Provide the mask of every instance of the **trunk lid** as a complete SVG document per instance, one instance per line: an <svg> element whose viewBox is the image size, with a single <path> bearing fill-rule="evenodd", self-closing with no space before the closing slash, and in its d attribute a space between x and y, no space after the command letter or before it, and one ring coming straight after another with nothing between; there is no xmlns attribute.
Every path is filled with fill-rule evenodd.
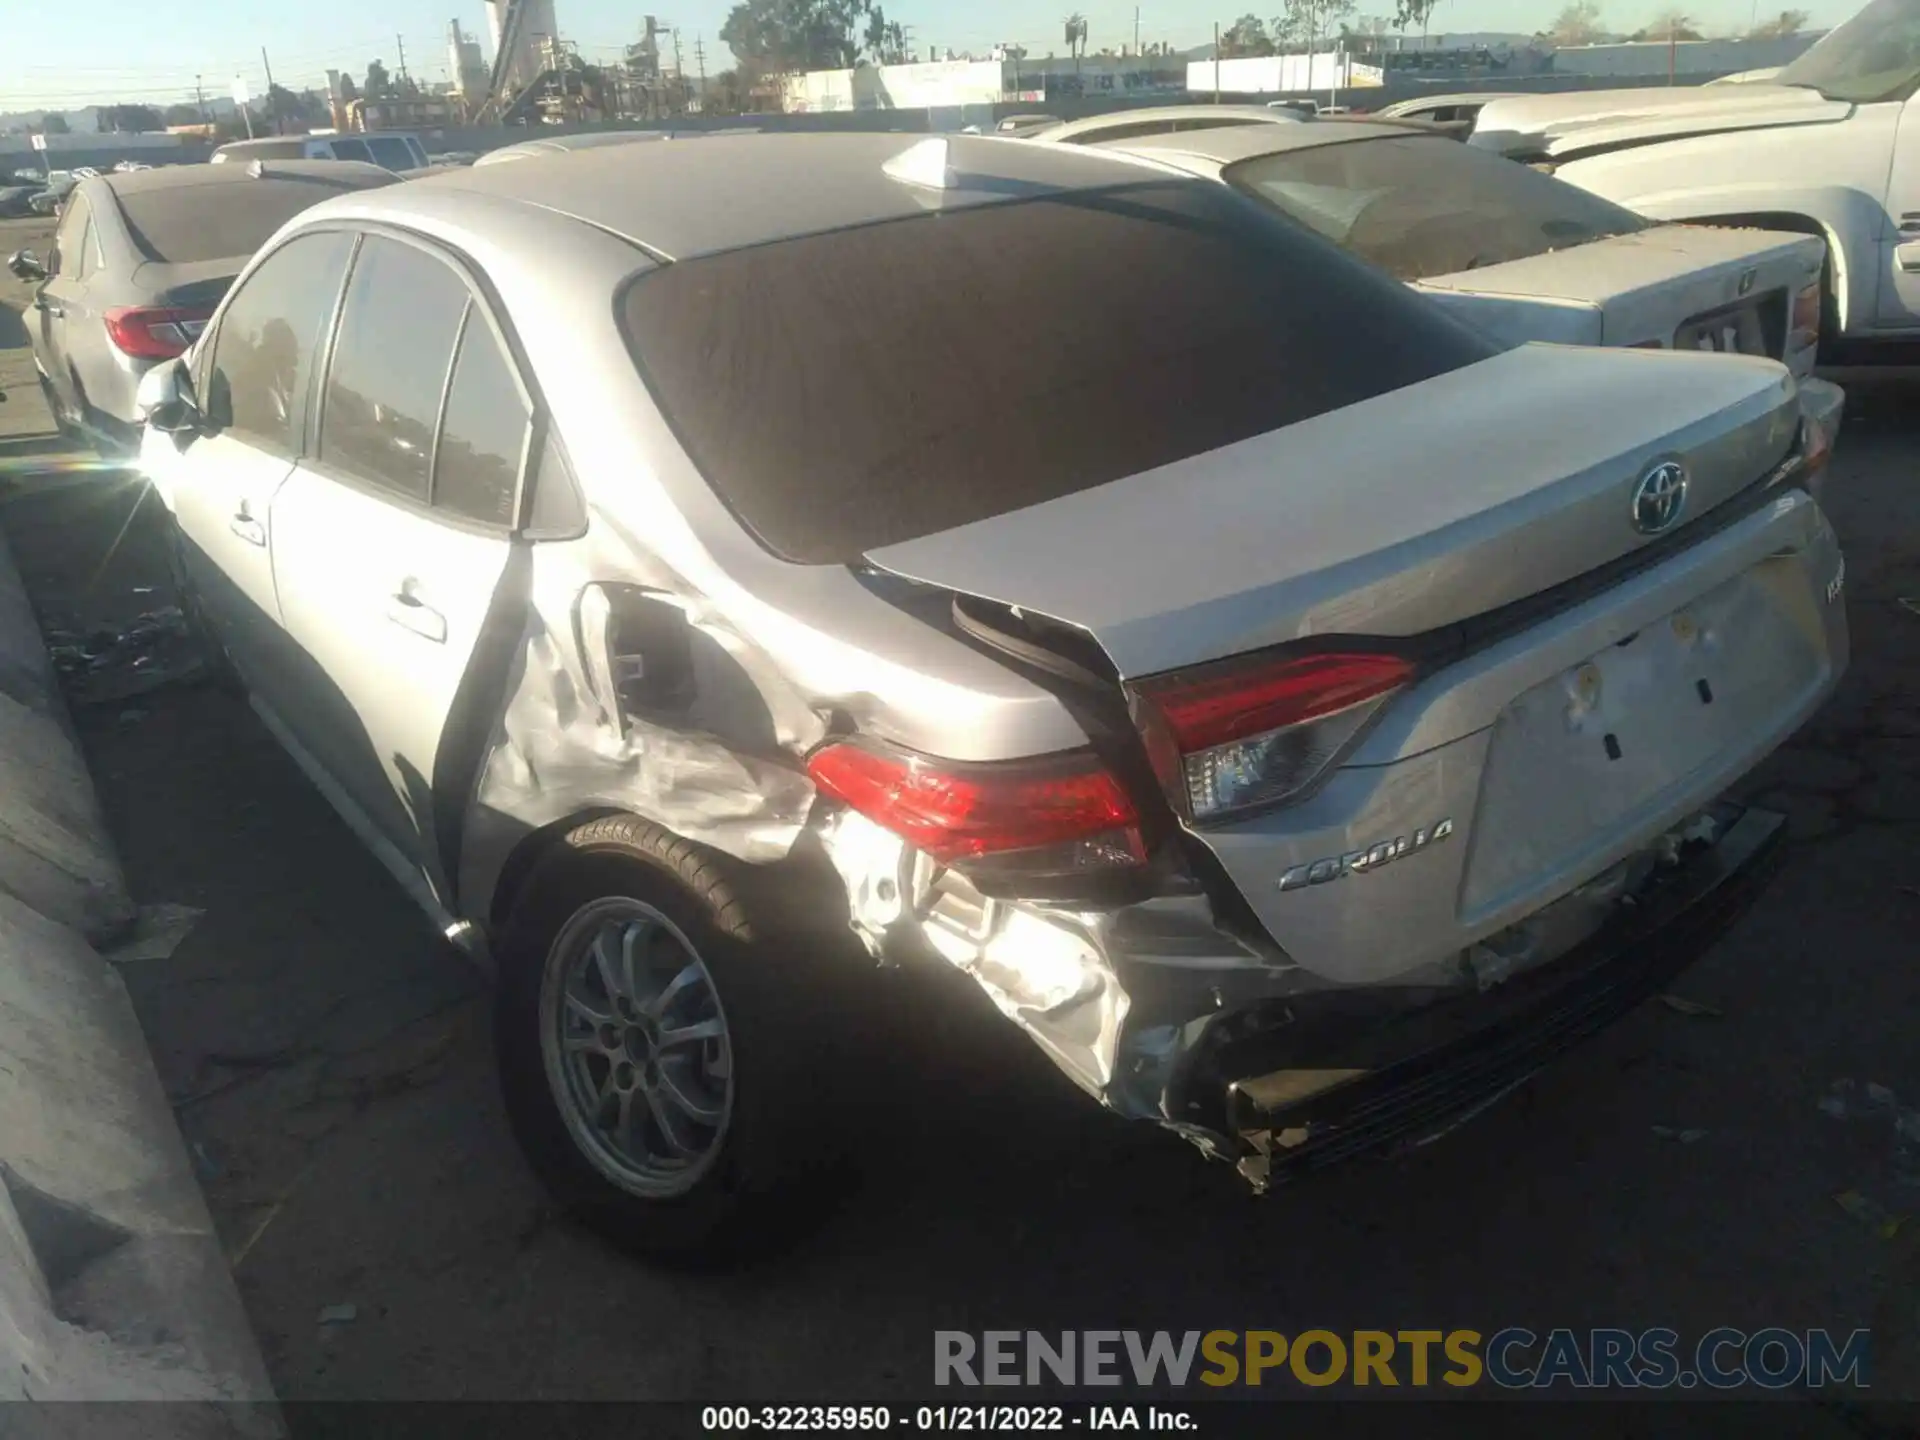
<svg viewBox="0 0 1920 1440"><path fill-rule="evenodd" d="M145 261L133 271L132 282L148 294L150 304L178 308L211 310L216 308L247 261L247 256L181 264Z"/></svg>
<svg viewBox="0 0 1920 1440"><path fill-rule="evenodd" d="M1589 307L1601 313L1600 344L1629 346L1653 343L1681 348L1723 350L1783 359L1795 293L1818 281L1826 247L1815 237L1765 231L1667 225L1416 283L1416 288L1435 293L1471 316L1473 299L1496 296L1502 302L1531 299Z"/></svg>
<svg viewBox="0 0 1920 1440"><path fill-rule="evenodd" d="M1678 458L1690 475L1682 526L1748 487L1787 452L1799 420L1793 381L1773 362L1658 352L1527 345L1480 363L1174 464L867 555L883 571L1040 614L1089 631L1128 680L1315 635L1415 636L1523 600L1653 542L1633 524L1635 489L1655 462Z"/></svg>
<svg viewBox="0 0 1920 1440"><path fill-rule="evenodd" d="M1489 102L1479 113L1468 144L1510 155L1562 159L1599 149L1629 146L1688 136L1778 126L1833 123L1846 119L1855 108L1848 102L1829 100L1807 87L1752 83L1735 86L1641 88L1502 98Z"/></svg>

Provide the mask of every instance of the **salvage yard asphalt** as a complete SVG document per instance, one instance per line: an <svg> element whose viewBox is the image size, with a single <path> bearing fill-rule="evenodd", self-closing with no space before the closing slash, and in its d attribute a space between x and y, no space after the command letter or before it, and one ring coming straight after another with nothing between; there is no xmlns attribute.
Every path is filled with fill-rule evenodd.
<svg viewBox="0 0 1920 1440"><path fill-rule="evenodd" d="M1679 1004L1651 1003L1443 1141L1400 1158L1350 1165L1260 1199L1175 1139L1101 1115L959 977L876 976L858 1064L871 1076L865 1104L819 1116L855 1141L845 1202L793 1253L748 1272L701 1276L645 1268L556 1217L512 1145L493 1082L485 982L434 934L233 694L190 680L75 708L75 719L136 899L205 912L170 956L122 966L282 1399L635 1399L901 1401L927 1396L934 1330L1499 1327L1872 1328L1874 1393L1920 1396L1920 1146L1897 1135L1896 1117L1920 1106L1920 550L1920 385L1849 378L1850 402L1826 501L1847 549L1854 664L1835 702L1764 770L1750 794L1792 817L1788 862L1754 912L1674 986ZM118 631L171 605L157 507L126 482L47 469L33 421L21 288L8 281L0 317L0 513L48 630ZM1854 1434L1843 1412L1808 1412L1806 1434ZM7 222L0 248L43 242L45 224ZM1870 1083L1893 1098L1861 1104Z"/></svg>

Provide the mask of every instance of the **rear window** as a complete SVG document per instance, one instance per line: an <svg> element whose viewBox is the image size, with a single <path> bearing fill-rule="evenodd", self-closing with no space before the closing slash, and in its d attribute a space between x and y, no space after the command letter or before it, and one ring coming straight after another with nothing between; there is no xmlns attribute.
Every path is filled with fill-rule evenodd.
<svg viewBox="0 0 1920 1440"><path fill-rule="evenodd" d="M774 552L800 563L852 562L868 551L1050 500L1255 436L1483 360L1497 347L1441 310L1311 235L1208 183L1159 181L988 205L770 244L664 266L635 278L620 301L624 328L639 367L693 460L740 519Z"/></svg>
<svg viewBox="0 0 1920 1440"><path fill-rule="evenodd" d="M1412 281L1525 258L1647 228L1653 223L1615 204L1502 157L1440 136L1413 135L1342 143L1263 156L1227 168L1228 183L1403 280Z"/></svg>
<svg viewBox="0 0 1920 1440"><path fill-rule="evenodd" d="M147 190L116 196L136 244L148 259L171 265L251 256L280 226L311 206L338 195L369 187L358 184L343 184L334 178L261 176L241 183L192 185Z"/></svg>
<svg viewBox="0 0 1920 1440"><path fill-rule="evenodd" d="M416 167L414 156L403 137L369 137L366 143L372 154L374 162L392 171L405 171Z"/></svg>

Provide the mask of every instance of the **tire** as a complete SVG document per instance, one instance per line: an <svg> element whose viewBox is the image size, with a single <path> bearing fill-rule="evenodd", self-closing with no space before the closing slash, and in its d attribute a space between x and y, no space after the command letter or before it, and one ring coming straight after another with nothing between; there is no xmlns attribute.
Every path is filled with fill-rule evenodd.
<svg viewBox="0 0 1920 1440"><path fill-rule="evenodd" d="M827 1069L830 987L821 984L825 949L789 920L770 878L631 816L593 820L567 835L529 879L499 938L495 1041L506 1108L520 1146L555 1199L579 1221L626 1250L661 1261L704 1267L762 1254L790 1240L838 1196L849 1174L828 1142L840 1127L817 1125L815 1116L833 1113ZM700 1041L698 1058L666 1048L664 1036L690 1033L687 1021L664 1012L653 1017L661 1045L608 1038L622 1023L589 1024L562 997L584 995L584 1009L608 1016L619 1002L593 975L592 936L640 934L633 948L642 965L668 957L655 973L676 968L682 948L699 963L723 1028L724 1076L712 1040ZM633 1155L666 1150L660 1080L673 1062L679 1086L724 1115L712 1128L668 1107L674 1130L706 1144L697 1161L659 1158L654 1176ZM628 1075L615 1075L612 1055L629 1056ZM625 986L637 1000L649 986Z"/></svg>

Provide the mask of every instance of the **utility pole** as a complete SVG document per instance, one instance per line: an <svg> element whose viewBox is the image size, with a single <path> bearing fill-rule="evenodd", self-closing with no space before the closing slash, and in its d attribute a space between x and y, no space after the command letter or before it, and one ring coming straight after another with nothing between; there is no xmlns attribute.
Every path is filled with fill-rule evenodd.
<svg viewBox="0 0 1920 1440"><path fill-rule="evenodd" d="M672 32L675 78L673 91L681 113L685 111L685 98L684 73L679 31L676 26Z"/></svg>
<svg viewBox="0 0 1920 1440"><path fill-rule="evenodd" d="M400 80L404 83L409 80L403 37L396 35L397 57L397 64Z"/></svg>
<svg viewBox="0 0 1920 1440"><path fill-rule="evenodd" d="M1214 23L1214 46L1215 52L1214 75L1214 102L1217 106L1221 102L1220 39L1220 28L1218 22Z"/></svg>
<svg viewBox="0 0 1920 1440"><path fill-rule="evenodd" d="M1140 41L1140 7L1136 5L1134 9L1134 41L1133 52L1136 57L1141 54Z"/></svg>
<svg viewBox="0 0 1920 1440"><path fill-rule="evenodd" d="M699 79L699 97L702 115L706 113L706 73L704 65L704 58L702 37L697 34L694 48Z"/></svg>
<svg viewBox="0 0 1920 1440"><path fill-rule="evenodd" d="M266 100L270 117L273 122L275 134L283 134L283 130L274 93L274 85L269 58L266 49L262 47L262 56L267 84Z"/></svg>
<svg viewBox="0 0 1920 1440"><path fill-rule="evenodd" d="M203 125L210 124L204 95L203 76L196 74L196 105Z"/></svg>

